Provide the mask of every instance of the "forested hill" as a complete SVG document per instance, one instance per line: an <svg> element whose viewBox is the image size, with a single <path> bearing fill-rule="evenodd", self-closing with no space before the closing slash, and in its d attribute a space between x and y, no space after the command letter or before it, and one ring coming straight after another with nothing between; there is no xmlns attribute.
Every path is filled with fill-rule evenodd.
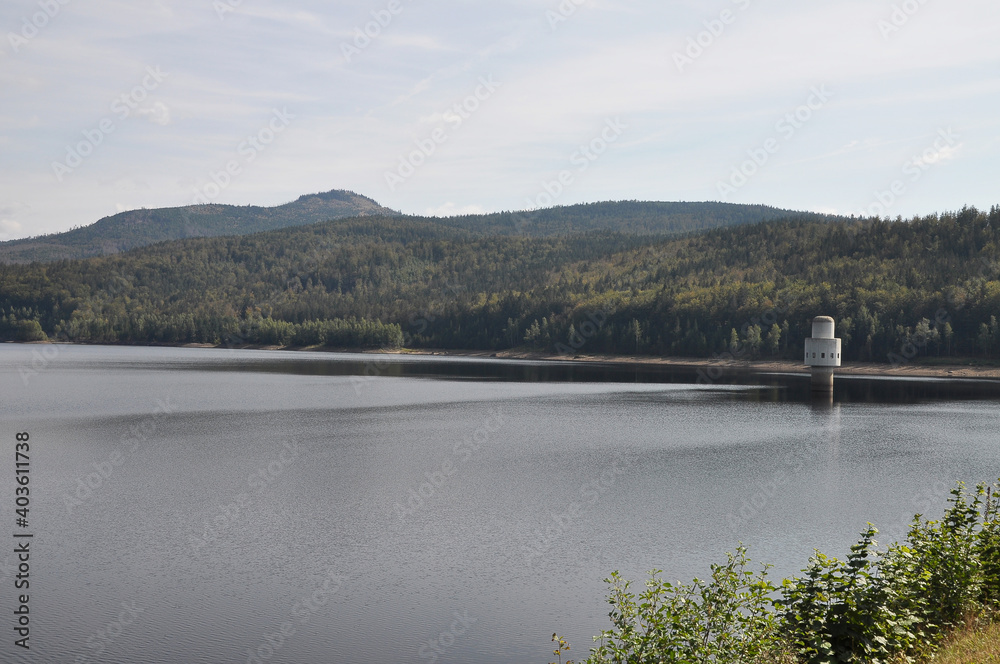
<svg viewBox="0 0 1000 664"><path fill-rule="evenodd" d="M146 209L128 211L104 218L91 225L62 233L0 243L0 263L20 263L108 255L163 241L193 237L239 235L294 226L306 225L337 218L376 215L395 215L399 213L382 206L369 198L347 191L334 191L302 196L295 201L275 207L239 206L216 204L196 205L174 208Z"/></svg>
<svg viewBox="0 0 1000 664"><path fill-rule="evenodd" d="M0 263L48 262L65 258L81 258L113 254L163 241L197 237L240 235L356 216L400 216L397 212L385 208L370 199L348 191L331 191L301 197L294 202L275 207L239 206L210 204L175 208L133 210L105 218L92 225L59 234L0 243ZM552 236L600 230L611 230L633 234L675 234L803 215L797 212L765 206L706 202L702 203L622 201L575 205L528 212L513 212L443 218L410 217L415 221L426 221L483 235L511 235ZM819 219L822 215L807 215Z"/></svg>
<svg viewBox="0 0 1000 664"><path fill-rule="evenodd" d="M542 237L547 237L597 231L612 231L629 234L646 235L672 235L793 217L819 220L829 218L824 215L781 209L768 206L711 202L664 202L618 201L555 207L531 211L518 211L479 215L468 215L435 219L437 223L489 235L506 235L521 234Z"/></svg>
<svg viewBox="0 0 1000 664"><path fill-rule="evenodd" d="M453 220L382 217L351 218L245 236L189 239L150 246L114 256L22 266L0 266L0 338L24 340L50 338L113 343L237 343L348 346L405 346L496 350L517 347L569 353L631 353L705 357L730 351L739 357L799 357L812 316L835 315L847 360L907 361L919 355L1000 357L1000 206L987 212L974 209L901 221L873 219L819 220L808 217L748 224L670 238L607 230L558 236L490 235L453 225Z"/></svg>

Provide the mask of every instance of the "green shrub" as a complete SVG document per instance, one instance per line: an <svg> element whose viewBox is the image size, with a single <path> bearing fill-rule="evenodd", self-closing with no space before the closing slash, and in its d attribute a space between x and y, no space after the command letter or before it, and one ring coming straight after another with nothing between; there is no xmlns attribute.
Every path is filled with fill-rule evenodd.
<svg viewBox="0 0 1000 664"><path fill-rule="evenodd" d="M906 556L894 548L881 559L873 559L876 529L869 524L858 543L853 546L846 562L816 552L805 571L805 576L784 580L782 589L783 597L774 603L780 613L781 625L800 661L810 664L830 664L840 662L867 662L881 664L896 656L914 653L922 643L919 629L921 609L914 604L908 587L899 585L899 581L906 578L894 566L888 575L882 565L888 560L897 561L897 555Z"/></svg>
<svg viewBox="0 0 1000 664"><path fill-rule="evenodd" d="M982 580L980 586L979 603L986 609L992 612L1000 611L1000 508L998 504L999 497L994 487L989 487L986 492L983 524L976 542L976 555L979 561Z"/></svg>
<svg viewBox="0 0 1000 664"><path fill-rule="evenodd" d="M22 342L37 341L46 341L48 338L38 320L21 320L16 323L15 339Z"/></svg>
<svg viewBox="0 0 1000 664"><path fill-rule="evenodd" d="M984 581L977 546L980 537L977 531L981 529L984 488L981 484L970 502L967 497L963 485L959 484L958 488L951 490L950 506L941 521L921 521L920 514L916 516L908 534L907 550L912 552L913 563L909 573L902 577L901 583L909 585L909 591L924 598L925 602L924 620L929 632L938 632L956 627L970 614L980 611L980 591Z"/></svg>
<svg viewBox="0 0 1000 664"><path fill-rule="evenodd" d="M757 575L748 570L747 550L741 544L725 564L711 566L711 580L674 585L659 579L660 570L652 571L641 594L631 592L630 583L615 572L609 579L612 629L601 632L587 662L591 664L643 664L650 662L670 664L755 664L797 662L804 664L885 664L916 661L931 654L944 635L1000 609L1000 504L997 487L980 484L971 497L961 483L951 491L950 505L941 520L924 521L919 514L914 517L905 542L877 551L877 529L869 523L844 562L815 551L802 576L784 580L779 591L767 580L767 565Z"/></svg>
<svg viewBox="0 0 1000 664"><path fill-rule="evenodd" d="M985 490L981 484L970 502L962 485L951 491L950 505L941 521L924 521L916 514L905 543L893 545L873 559L876 530L871 523L851 552L846 563L817 553L811 560L805 576L783 582L783 598L776 601L783 627L801 660L810 664L845 662L886 662L895 657L908 661L926 654L936 636L955 628L982 608L981 596L985 578L979 554L987 544L996 547L996 538L983 537L981 523L989 523L989 517L981 512Z"/></svg>
<svg viewBox="0 0 1000 664"><path fill-rule="evenodd" d="M643 664L647 662L689 664L719 662L750 664L764 661L765 656L781 648L774 614L770 609L770 594L776 589L767 579L767 565L757 575L747 569L746 549L740 545L735 554L730 553L725 564L711 566L711 580L706 582L696 579L690 584L673 585L659 578L660 571L656 569L645 583L646 590L637 596L629 590L630 582L622 579L616 571L606 582L612 587L609 602L613 607L610 615L615 629L602 632L599 646L593 649L589 662L594 664L617 663Z"/></svg>

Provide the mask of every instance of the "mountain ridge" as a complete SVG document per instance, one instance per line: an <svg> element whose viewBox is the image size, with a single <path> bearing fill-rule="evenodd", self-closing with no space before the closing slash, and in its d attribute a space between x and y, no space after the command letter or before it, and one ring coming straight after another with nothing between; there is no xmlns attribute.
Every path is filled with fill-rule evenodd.
<svg viewBox="0 0 1000 664"><path fill-rule="evenodd" d="M0 242L0 263L18 264L113 255L157 243L199 237L237 236L313 224L332 220L376 216L408 219L418 222L432 221L436 224L481 235L521 235L551 237L598 231L614 231L640 235L671 235L786 218L832 219L837 217L759 205L707 202L606 201L525 211L514 211L447 217L406 215L382 206L372 199L345 189L303 195L291 202L271 207L212 204L133 210L102 218L93 224L57 234Z"/></svg>
<svg viewBox="0 0 1000 664"><path fill-rule="evenodd" d="M198 237L212 237L244 234L310 224L337 218L372 216L394 216L400 213L384 207L368 197L345 190L333 190L314 194L305 194L293 201L277 206L239 206L213 203L169 208L144 208L122 212L103 218L92 224L61 233L0 242L0 263L50 262L55 260L85 258L115 254L159 242Z"/></svg>

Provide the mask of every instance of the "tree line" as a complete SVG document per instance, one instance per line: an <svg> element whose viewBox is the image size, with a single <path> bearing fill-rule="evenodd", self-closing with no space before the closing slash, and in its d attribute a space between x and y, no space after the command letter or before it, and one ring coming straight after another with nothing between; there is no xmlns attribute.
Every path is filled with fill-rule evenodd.
<svg viewBox="0 0 1000 664"><path fill-rule="evenodd" d="M0 267L0 338L10 340L64 339L109 343L234 343L347 347L426 347L485 350L520 348L563 354L603 353L698 357L798 358L814 315L834 315L846 360L901 363L920 357L1000 358L1000 205L987 212L971 208L910 219L789 217L667 237L608 229L546 236L490 232L432 219L372 217L341 220L238 237L195 238L153 245L114 256Z"/></svg>

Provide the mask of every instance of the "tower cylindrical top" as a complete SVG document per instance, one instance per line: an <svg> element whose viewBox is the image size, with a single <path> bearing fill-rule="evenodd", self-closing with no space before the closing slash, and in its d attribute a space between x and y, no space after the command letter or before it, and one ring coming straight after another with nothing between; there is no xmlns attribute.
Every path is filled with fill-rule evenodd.
<svg viewBox="0 0 1000 664"><path fill-rule="evenodd" d="M819 316L813 319L812 326L812 337L819 339L833 339L835 334L835 322L833 318L828 316Z"/></svg>

